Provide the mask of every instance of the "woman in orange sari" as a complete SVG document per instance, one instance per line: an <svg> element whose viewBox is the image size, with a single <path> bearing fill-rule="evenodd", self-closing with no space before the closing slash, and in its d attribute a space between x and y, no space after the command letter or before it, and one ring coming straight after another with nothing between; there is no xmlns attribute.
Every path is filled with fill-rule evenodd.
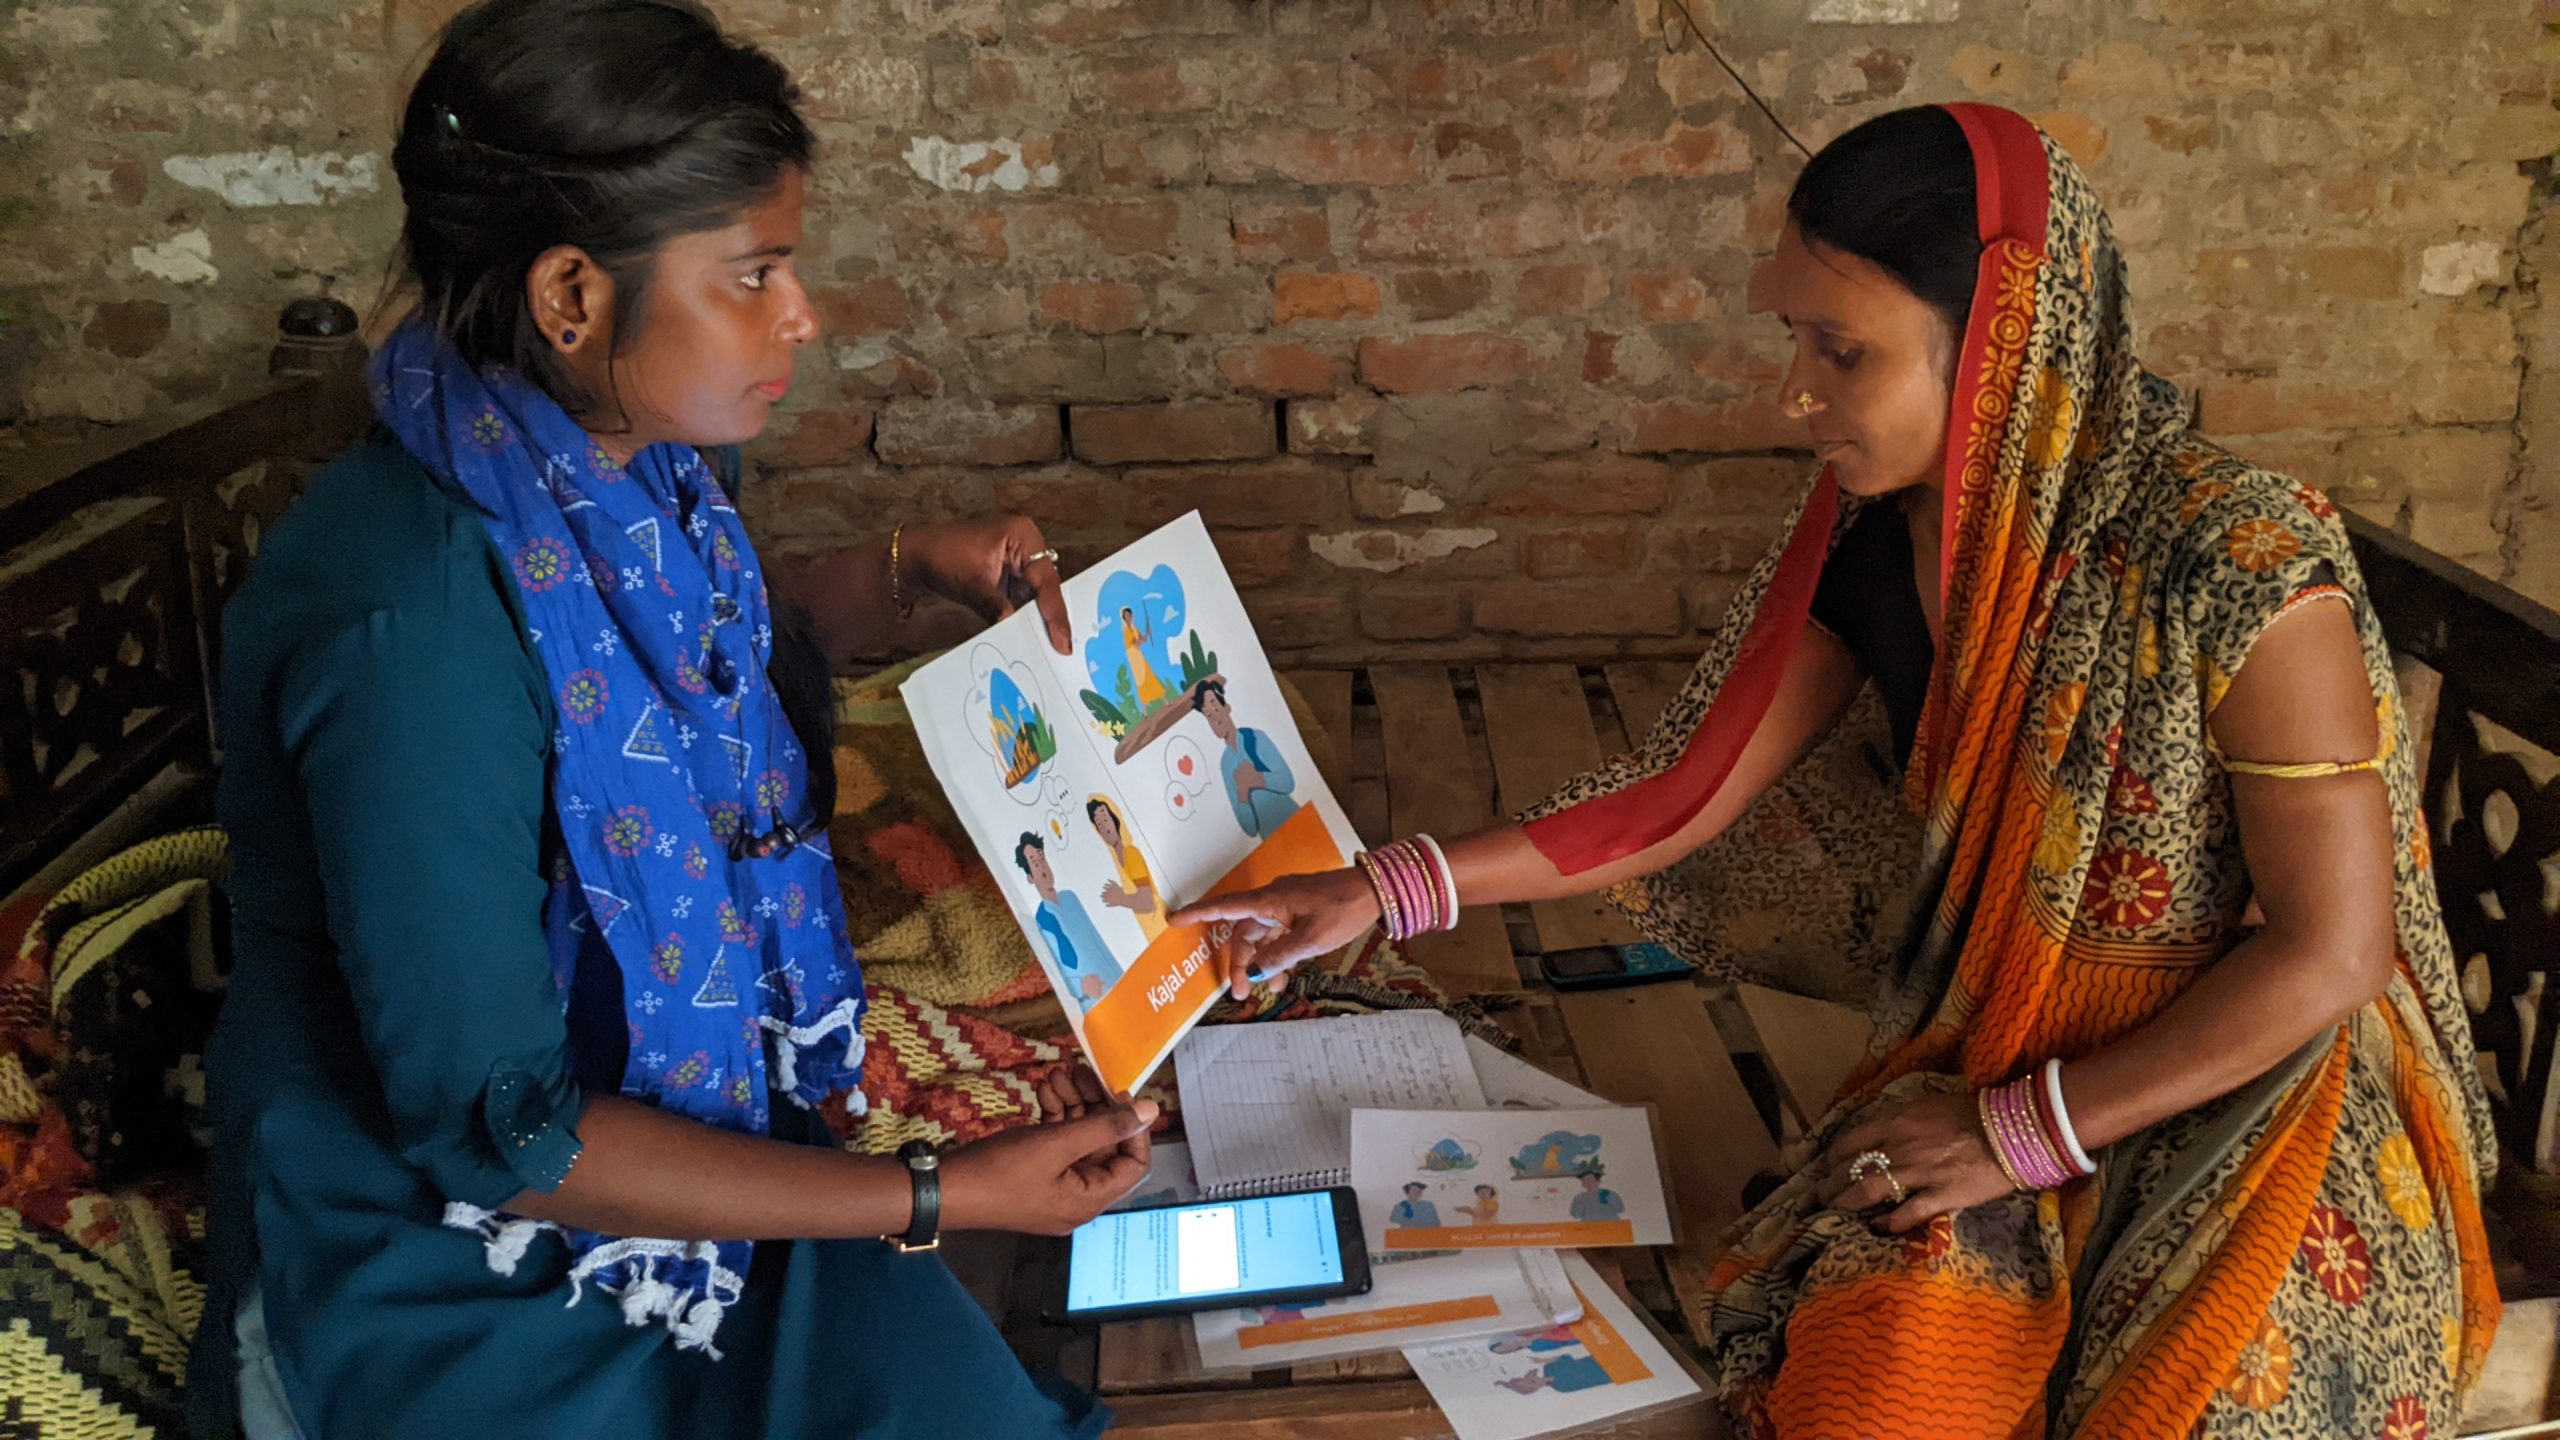
<svg viewBox="0 0 2560 1440"><path fill-rule="evenodd" d="M2446 1436L2499 1314L2477 1206L2495 1154L2428 863L2414 774L2383 637L2330 502L2191 433L2184 398L2135 359L2122 262L2104 213L2072 160L2022 116L1967 104L1893 113L1847 134L1807 165L1762 289L1798 344L1784 393L1825 463L1694 673L1646 741L1507 825L1442 844L1417 836L1331 875L1298 877L1173 916L1239 922L1238 983L1340 945L1379 919L1408 934L1471 905L1607 890L1654 938L1699 955L1718 901L1674 869L1780 778L1871 679L1893 720L1905 796L1921 827L1915 908L1876 984L1872 1049L1779 1185L1731 1231L1698 1320L1742 1433L1791 1437Z"/></svg>

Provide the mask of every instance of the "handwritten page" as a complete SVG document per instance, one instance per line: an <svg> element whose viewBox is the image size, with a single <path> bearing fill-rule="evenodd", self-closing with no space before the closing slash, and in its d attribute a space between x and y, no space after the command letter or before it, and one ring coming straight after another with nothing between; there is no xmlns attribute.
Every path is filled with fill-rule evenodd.
<svg viewBox="0 0 2560 1440"><path fill-rule="evenodd" d="M1549 1110L1354 1110L1351 1119L1352 1186L1358 1193L1366 1238L1373 1251L1667 1245L1674 1237L1648 1110L1639 1106Z"/></svg>
<svg viewBox="0 0 2560 1440"><path fill-rule="evenodd" d="M1603 1420L1700 1400L1705 1392L1660 1339L1579 1255L1566 1255L1563 1263L1586 1308L1579 1322L1485 1338L1406 1347L1403 1353L1461 1440L1516 1440L1581 1430Z"/></svg>
<svg viewBox="0 0 2560 1440"><path fill-rule="evenodd" d="M1215 1026L1194 1030L1176 1050L1175 1058L1194 1169L1203 1193L1211 1198L1346 1183L1351 1172L1350 1113L1357 1107L1478 1110L1486 1103L1460 1029L1448 1016L1428 1011L1403 1011L1277 1024Z"/></svg>

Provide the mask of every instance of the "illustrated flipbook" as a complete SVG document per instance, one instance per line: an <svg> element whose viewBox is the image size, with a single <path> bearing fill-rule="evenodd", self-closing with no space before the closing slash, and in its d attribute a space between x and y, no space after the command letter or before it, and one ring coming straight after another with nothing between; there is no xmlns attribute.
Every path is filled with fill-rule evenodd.
<svg viewBox="0 0 2560 1440"><path fill-rule="evenodd" d="M1063 583L1076 649L1064 657L1051 648L1037 608L1028 606L916 671L901 688L932 768L1014 912L1095 1070L1113 1092L1126 1095L1145 1082L1225 987L1222 932L1168 926L1168 914L1203 897L1260 886L1284 875L1342 867L1358 847L1353 827L1318 772L1209 535L1195 512L1176 520Z"/></svg>

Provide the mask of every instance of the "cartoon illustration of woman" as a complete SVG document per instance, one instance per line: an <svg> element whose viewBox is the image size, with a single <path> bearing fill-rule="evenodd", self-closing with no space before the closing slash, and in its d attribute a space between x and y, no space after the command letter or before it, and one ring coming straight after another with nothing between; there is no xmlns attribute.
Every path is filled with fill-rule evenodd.
<svg viewBox="0 0 2560 1440"><path fill-rule="evenodd" d="M1497 1223L1500 1210L1500 1199L1495 1187L1489 1184L1479 1184L1474 1187L1475 1204L1455 1207L1459 1213L1468 1215L1475 1225L1488 1225Z"/></svg>
<svg viewBox="0 0 2560 1440"><path fill-rule="evenodd" d="M1119 878L1105 882L1100 893L1103 904L1129 911L1150 943L1166 928L1164 904L1138 846L1127 836L1116 808L1105 797L1093 796L1087 806L1088 819L1114 863Z"/></svg>
<svg viewBox="0 0 2560 1440"><path fill-rule="evenodd" d="M1133 687L1142 712L1152 712L1164 704L1170 695L1147 660L1144 646L1153 642L1151 622L1142 630L1132 607L1122 606L1120 613L1122 636Z"/></svg>

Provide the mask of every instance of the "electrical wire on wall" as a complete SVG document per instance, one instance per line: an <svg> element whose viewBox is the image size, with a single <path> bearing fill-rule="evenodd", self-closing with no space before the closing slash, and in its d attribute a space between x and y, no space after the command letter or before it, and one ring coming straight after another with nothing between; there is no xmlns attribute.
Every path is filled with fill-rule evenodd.
<svg viewBox="0 0 2560 1440"><path fill-rule="evenodd" d="M1678 15L1690 33L1777 131L1809 159L1813 153L1789 128L1698 25L1685 0L1663 0ZM1672 32L1667 24L1664 31L1665 51L1675 50Z"/></svg>

